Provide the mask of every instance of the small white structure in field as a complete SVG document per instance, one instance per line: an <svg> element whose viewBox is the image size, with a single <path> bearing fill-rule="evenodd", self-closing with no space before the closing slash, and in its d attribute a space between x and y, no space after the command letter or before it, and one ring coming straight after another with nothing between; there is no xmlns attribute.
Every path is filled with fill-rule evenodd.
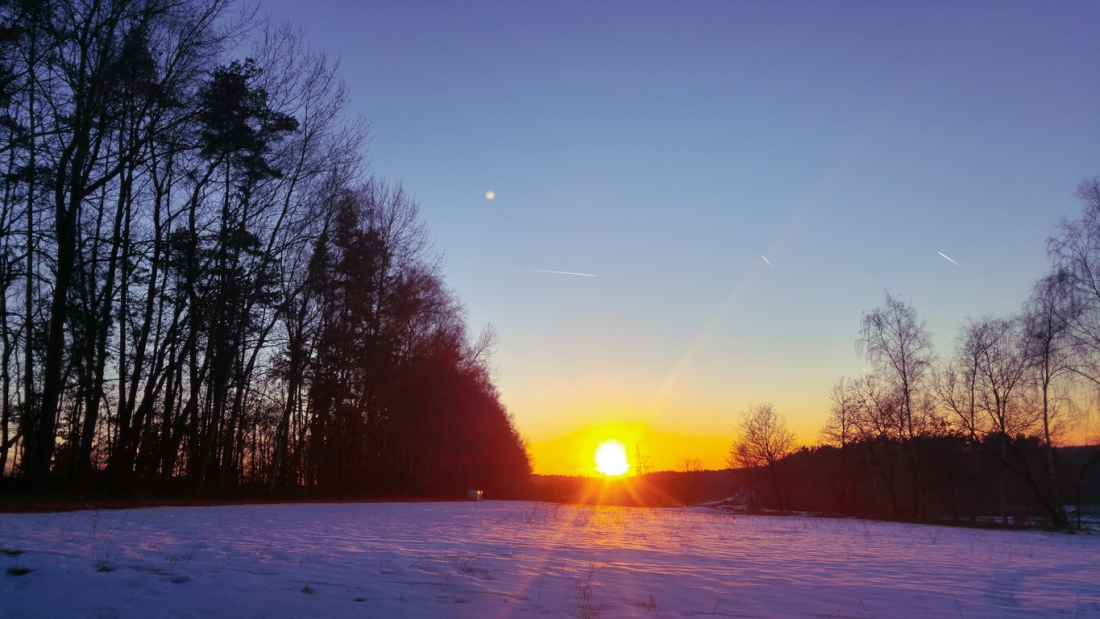
<svg viewBox="0 0 1100 619"><path fill-rule="evenodd" d="M483 491L479 490L469 490L467 494L467 500L472 501L481 501L483 498Z"/></svg>

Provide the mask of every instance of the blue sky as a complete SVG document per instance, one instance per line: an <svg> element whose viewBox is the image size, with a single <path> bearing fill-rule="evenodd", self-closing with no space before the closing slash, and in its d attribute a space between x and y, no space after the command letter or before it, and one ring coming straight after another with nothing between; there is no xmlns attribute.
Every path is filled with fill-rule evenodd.
<svg viewBox="0 0 1100 619"><path fill-rule="evenodd" d="M472 3L291 1L261 2L260 9L303 26L309 43L338 58L351 95L350 113L370 121L372 169L415 196L438 249L446 254L445 278L466 305L472 330L491 323L500 336L494 361L504 402L533 446L603 422L635 422L669 433L730 437L739 414L750 403L772 401L804 439L811 442L825 415L828 386L863 369L854 345L862 313L881 304L886 290L914 304L946 353L965 317L1015 312L1048 265L1044 243L1062 217L1078 215L1077 184L1100 173L1100 5L1095 3L621 2ZM596 274L588 277L540 273L536 269ZM721 454L707 454L706 463L717 467Z"/></svg>

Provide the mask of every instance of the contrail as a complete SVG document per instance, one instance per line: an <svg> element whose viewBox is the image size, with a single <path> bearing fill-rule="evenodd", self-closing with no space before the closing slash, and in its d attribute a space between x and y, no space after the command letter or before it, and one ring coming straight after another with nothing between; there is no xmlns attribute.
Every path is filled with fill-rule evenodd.
<svg viewBox="0 0 1100 619"><path fill-rule="evenodd" d="M521 268L517 269L519 270L532 272L567 275L589 277L599 277L595 274L591 274L575 272L571 272L552 270Z"/></svg>
<svg viewBox="0 0 1100 619"><path fill-rule="evenodd" d="M936 252L942 257L954 264L961 267L958 263L948 256L941 252Z"/></svg>
<svg viewBox="0 0 1100 619"><path fill-rule="evenodd" d="M769 266L774 268L774 266L766 257L762 256L761 257Z"/></svg>

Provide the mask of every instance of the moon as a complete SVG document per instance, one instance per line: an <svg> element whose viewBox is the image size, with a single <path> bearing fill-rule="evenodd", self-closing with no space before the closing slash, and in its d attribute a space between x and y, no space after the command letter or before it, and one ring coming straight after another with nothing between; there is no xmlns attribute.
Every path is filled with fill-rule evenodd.
<svg viewBox="0 0 1100 619"><path fill-rule="evenodd" d="M495 197L495 192L491 190L487 191L485 195L488 200L493 200Z"/></svg>

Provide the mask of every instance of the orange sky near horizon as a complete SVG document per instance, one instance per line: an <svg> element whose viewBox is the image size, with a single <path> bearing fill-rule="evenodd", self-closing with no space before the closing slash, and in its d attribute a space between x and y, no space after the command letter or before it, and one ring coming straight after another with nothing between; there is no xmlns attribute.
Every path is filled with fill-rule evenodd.
<svg viewBox="0 0 1100 619"><path fill-rule="evenodd" d="M627 474L635 475L636 457L639 452L650 471L682 469L685 458L698 459L704 469L726 469L726 458L729 452L732 436L701 436L658 431L640 423L610 423L579 429L564 436L529 444L535 474L595 476L599 475L594 458L597 446L605 440L617 439L627 448L631 469Z"/></svg>
<svg viewBox="0 0 1100 619"><path fill-rule="evenodd" d="M595 455L597 447L602 442L613 439L620 441L627 449L631 468L627 475L634 475L638 454L649 472L682 470L686 459L697 459L704 470L715 470L727 468L726 462L735 434L735 427L740 413L730 416L727 434L691 434L663 431L638 422L611 422L582 427L562 436L536 441L529 441L528 451L531 456L534 473L541 475L602 476L596 468ZM1100 421L1091 414L1063 433L1057 443L1063 445L1095 444L1100 441ZM815 415L798 416L804 423L792 424L789 416L788 425L795 434L797 444L811 446L819 444L819 428L826 415L820 411L820 422L813 426ZM821 402L820 407L828 407L827 402Z"/></svg>

